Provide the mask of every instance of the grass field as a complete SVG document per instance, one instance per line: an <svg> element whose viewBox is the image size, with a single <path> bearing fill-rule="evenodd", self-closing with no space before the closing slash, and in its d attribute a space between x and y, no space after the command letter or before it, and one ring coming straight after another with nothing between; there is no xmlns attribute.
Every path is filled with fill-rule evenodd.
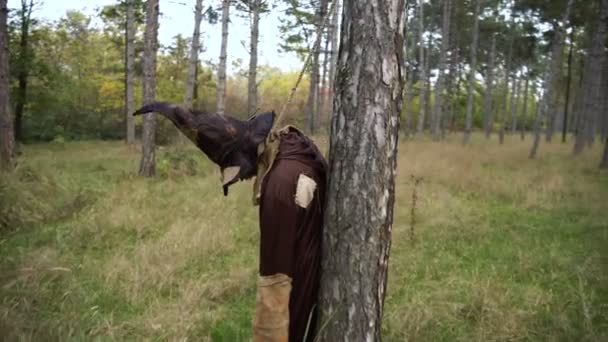
<svg viewBox="0 0 608 342"><path fill-rule="evenodd" d="M16 173L0 178L0 341L89 341L93 340L210 341L248 341L255 291L258 240L257 209L251 205L251 182L234 185L228 198L222 196L218 169L194 149L164 148L157 153L159 176L153 179L138 178L139 149L116 142L76 142L26 146ZM396 212L383 330L385 341L608 341L608 173L598 171L600 146L575 159L571 155L571 145L542 145L538 160L526 159L530 142L511 136L504 147L476 136L471 147L461 147L459 135L440 143L423 140L401 143L398 170ZM417 190L415 241L410 241L412 175L424 177Z"/></svg>

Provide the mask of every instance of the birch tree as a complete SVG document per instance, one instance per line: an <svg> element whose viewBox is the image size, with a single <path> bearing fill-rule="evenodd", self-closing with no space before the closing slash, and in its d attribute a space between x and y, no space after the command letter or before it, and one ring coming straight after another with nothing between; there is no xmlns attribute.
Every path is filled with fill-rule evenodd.
<svg viewBox="0 0 608 342"><path fill-rule="evenodd" d="M320 290L319 341L381 341L381 327L386 287L393 216L399 121L402 106L403 84L401 67L403 55L403 14L406 4L406 0L351 0L344 3L343 26L341 36L336 92L330 142L329 178L323 238L323 271Z"/></svg>

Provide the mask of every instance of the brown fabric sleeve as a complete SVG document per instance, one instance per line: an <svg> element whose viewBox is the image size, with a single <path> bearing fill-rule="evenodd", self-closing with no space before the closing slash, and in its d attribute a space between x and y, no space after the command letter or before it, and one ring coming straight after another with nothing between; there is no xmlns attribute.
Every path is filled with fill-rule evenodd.
<svg viewBox="0 0 608 342"><path fill-rule="evenodd" d="M281 161L276 165L268 176L262 192L262 199L260 207L260 275L265 276L280 273L293 277L295 257L295 247L297 235L297 224L302 210L295 202L296 183L297 179L291 169L293 163Z"/></svg>

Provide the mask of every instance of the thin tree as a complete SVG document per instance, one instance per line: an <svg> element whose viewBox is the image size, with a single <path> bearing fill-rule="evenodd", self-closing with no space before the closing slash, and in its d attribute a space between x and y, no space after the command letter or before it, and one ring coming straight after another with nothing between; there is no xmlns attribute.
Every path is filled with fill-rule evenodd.
<svg viewBox="0 0 608 342"><path fill-rule="evenodd" d="M503 98L500 120L499 137L499 142L501 145L505 143L504 142L505 128L508 108L509 88L509 84L512 58L513 48L513 36L509 35L509 44L507 56L504 71L505 75L505 80Z"/></svg>
<svg viewBox="0 0 608 342"><path fill-rule="evenodd" d="M493 98L494 76L495 61L496 51L496 35L493 33L489 60L487 68L486 84L484 96L484 124L485 136L489 139L491 135L493 124Z"/></svg>
<svg viewBox="0 0 608 342"><path fill-rule="evenodd" d="M14 128L13 117L11 112L9 96L9 81L10 77L9 68L9 53L8 44L9 40L7 26L7 19L8 15L7 0L0 0L0 169L11 170L14 165Z"/></svg>
<svg viewBox="0 0 608 342"><path fill-rule="evenodd" d="M194 11L194 27L189 58L186 80L184 104L187 108L192 108L195 90L197 68L197 64L199 63L200 43L200 27L202 20L203 0L196 0Z"/></svg>
<svg viewBox="0 0 608 342"><path fill-rule="evenodd" d="M523 97L522 113L521 117L520 130L520 135L522 142L525 138L525 132L527 120L528 101L529 91L529 73L528 76L525 76L525 81Z"/></svg>
<svg viewBox="0 0 608 342"><path fill-rule="evenodd" d="M515 133L517 125L517 121L519 104L519 99L521 88L521 79L516 76L518 74L514 75L514 79L510 102L511 119L510 124L510 133Z"/></svg>
<svg viewBox="0 0 608 342"><path fill-rule="evenodd" d="M543 115L548 111L555 92L555 80L560 69L561 57L565 33L565 28L568 24L572 8L575 0L568 0L561 23L556 29L551 53L549 69L543 84L544 92L543 96L538 105L540 105L535 122L535 132L533 145L529 156L532 160L536 156L540 142L540 138Z"/></svg>
<svg viewBox="0 0 608 342"><path fill-rule="evenodd" d="M19 12L20 29L19 52L18 50L19 62L17 65L17 74L18 84L15 101L15 139L20 142L23 138L22 127L22 121L25 105L27 101L27 94L28 82L31 69L33 57L29 42L32 23L32 15L33 9L38 3L33 0L21 0L21 8Z"/></svg>
<svg viewBox="0 0 608 342"><path fill-rule="evenodd" d="M399 121L402 106L403 86L401 63L403 44L403 14L406 0L351 0L344 3L343 23L338 71L338 78L349 82L337 82L330 142L330 169L323 240L323 270L320 293L319 341L380 341L381 327L386 286L395 194L395 182Z"/></svg>
<svg viewBox="0 0 608 342"><path fill-rule="evenodd" d="M574 33L575 31L573 27L570 34L570 40L567 65L566 90L564 108L564 117L562 129L562 143L566 142L568 127L568 116L570 101L571 82L572 74L572 61L573 57L574 37Z"/></svg>
<svg viewBox="0 0 608 342"><path fill-rule="evenodd" d="M479 28L479 19L480 9L483 4L483 0L477 0L475 5L473 31L473 38L471 46L469 81L467 97L465 124L463 143L467 144L470 140L472 125L472 117L474 97L474 91L476 71L477 55Z"/></svg>
<svg viewBox="0 0 608 342"><path fill-rule="evenodd" d="M583 90L584 96L582 100L580 116L581 124L581 128L577 133L574 148L574 154L577 155L583 151L586 143L589 143L594 135L594 122L601 112L603 105L602 93L601 92L602 86L601 81L604 61L606 60L605 46L608 22L608 0L600 0L600 10L595 20L591 37L591 44L589 48L587 63L586 61L583 77Z"/></svg>
<svg viewBox="0 0 608 342"><path fill-rule="evenodd" d="M413 105L414 91L413 86L415 77L414 76L414 70L415 58L409 58L409 56L415 54L416 44L416 34L414 33L405 36L409 38L409 42L406 38L406 59L405 63L407 66L407 83L405 91L406 95L406 118L404 127L406 136L412 133L413 129L413 119L414 121ZM415 3L411 3L414 8L414 14L416 9Z"/></svg>
<svg viewBox="0 0 608 342"><path fill-rule="evenodd" d="M224 116L225 110L226 88L227 51L229 22L230 0L222 0L222 17L221 21L222 25L222 33L220 55L219 59L217 93L217 113Z"/></svg>
<svg viewBox="0 0 608 342"><path fill-rule="evenodd" d="M445 0L443 3L443 17L441 45L438 73L435 90L435 98L432 128L433 140L439 140L441 132L441 125L443 114L443 91L444 91L446 75L445 75L447 55L449 47L450 27L451 5L452 0Z"/></svg>
<svg viewBox="0 0 608 342"><path fill-rule="evenodd" d="M419 134L423 132L424 128L424 124L426 111L426 96L427 84L428 66L428 62L425 58L424 29L424 4L423 0L419 0L419 21L418 19L420 54L420 71L421 69L420 78L419 105L419 112L418 119L417 128L416 132Z"/></svg>
<svg viewBox="0 0 608 342"><path fill-rule="evenodd" d="M157 38L158 34L159 0L148 0L146 4L146 20L144 38L144 43L143 70L144 74L143 91L143 100L144 104L149 104L155 100L156 77L156 57L158 46ZM145 114L143 120L142 147L142 157L140 165L140 175L148 177L155 175L155 140L156 120L154 114Z"/></svg>
<svg viewBox="0 0 608 342"><path fill-rule="evenodd" d="M318 125L316 121L317 116L316 111L317 98L319 95L318 89L319 77L319 60L321 39L316 39L313 46L311 63L310 66L310 77L309 92L305 110L307 121L307 130L310 134L314 134ZM315 24L318 27L323 24L322 22L325 16L325 12L327 11L328 0L321 0L317 9Z"/></svg>
<svg viewBox="0 0 608 342"><path fill-rule="evenodd" d="M135 110L134 81L135 43L134 45L135 35L135 25L134 4L135 0L126 0L126 11L125 34L125 110L126 132L126 140L127 144L133 144L135 141L135 128L133 115L132 115Z"/></svg>

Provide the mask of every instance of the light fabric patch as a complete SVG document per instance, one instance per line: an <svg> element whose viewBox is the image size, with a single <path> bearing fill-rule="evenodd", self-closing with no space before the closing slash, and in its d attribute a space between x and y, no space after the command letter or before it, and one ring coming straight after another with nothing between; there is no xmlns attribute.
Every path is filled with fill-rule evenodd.
<svg viewBox="0 0 608 342"><path fill-rule="evenodd" d="M224 169L223 168L222 175L222 184L225 185L232 180L237 176L240 170L240 166L231 166Z"/></svg>
<svg viewBox="0 0 608 342"><path fill-rule="evenodd" d="M313 179L303 174L300 174L298 181L295 198L295 203L303 208L308 208L314 197L314 192L316 189L317 184Z"/></svg>

